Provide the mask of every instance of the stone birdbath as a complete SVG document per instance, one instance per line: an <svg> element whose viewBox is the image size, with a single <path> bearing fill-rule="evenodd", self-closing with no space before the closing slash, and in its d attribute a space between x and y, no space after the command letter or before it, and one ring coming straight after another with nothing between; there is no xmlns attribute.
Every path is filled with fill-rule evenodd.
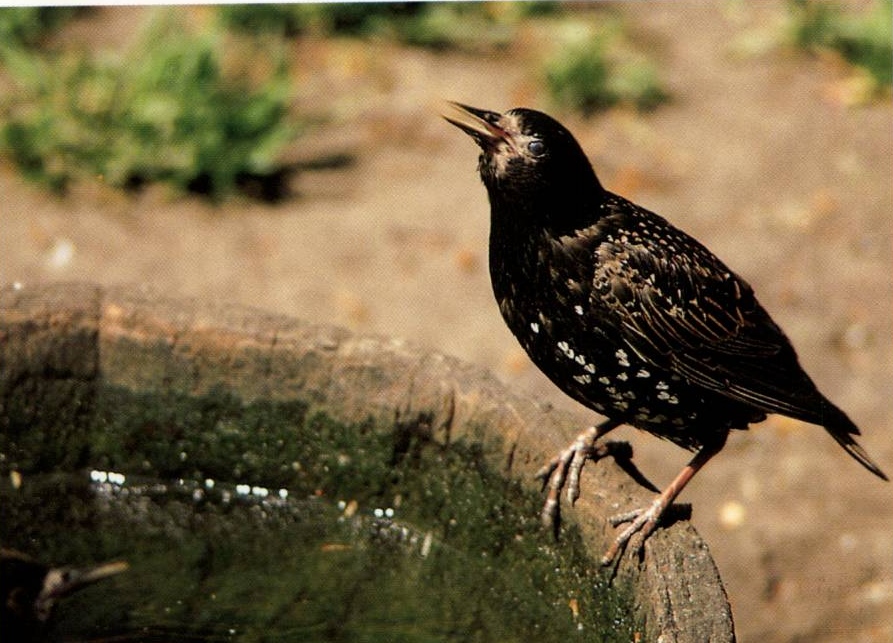
<svg viewBox="0 0 893 643"><path fill-rule="evenodd" d="M592 641L733 642L732 613L709 550L688 521L680 518L651 537L641 557L626 556L609 569L597 562L614 535L605 517L644 503L652 494L629 461L608 458L585 468L582 497L573 509L566 507L559 541L539 527L540 490L532 474L592 418L560 412L509 390L483 369L397 339L362 335L237 306L166 298L136 287L104 288L90 283L5 286L0 293L0 542L56 565L125 558L131 570L59 604L50 626L52 636L117 636L117 640L522 641Z"/></svg>

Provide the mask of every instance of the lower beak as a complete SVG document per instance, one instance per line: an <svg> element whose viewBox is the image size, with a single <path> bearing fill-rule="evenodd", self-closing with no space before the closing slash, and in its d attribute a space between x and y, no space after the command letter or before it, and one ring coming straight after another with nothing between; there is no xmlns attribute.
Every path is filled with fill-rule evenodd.
<svg viewBox="0 0 893 643"><path fill-rule="evenodd" d="M511 142L509 133L497 125L500 118L500 114L490 111L480 109L454 102L448 100L447 107L453 112L451 116L442 113L443 118L469 135L482 147L487 148L492 147L500 141Z"/></svg>

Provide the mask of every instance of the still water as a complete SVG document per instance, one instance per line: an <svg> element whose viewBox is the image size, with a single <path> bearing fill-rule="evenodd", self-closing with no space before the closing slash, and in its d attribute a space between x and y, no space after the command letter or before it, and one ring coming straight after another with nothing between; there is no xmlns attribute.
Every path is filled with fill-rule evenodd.
<svg viewBox="0 0 893 643"><path fill-rule="evenodd" d="M278 642L288 641L382 643L400 642L631 641L633 625L627 622L629 599L586 553L577 530L568 527L559 543L540 530L538 516L541 497L489 470L475 448L455 444L448 448L409 438L395 450L394 438L362 427L344 427L322 419L293 418L287 455L266 476L260 462L274 460L285 450L275 447L259 456L237 445L224 468L218 448L213 465L195 463L210 452L199 448L188 429L178 428L181 440L162 453L154 434L151 454L122 430L117 419L92 436L93 445L103 444L102 431L127 445L120 456L100 456L94 468L23 473L0 480L0 542L53 565L127 560L130 570L72 595L58 605L45 635L48 641L189 643L195 641ZM196 436L238 425L246 416L235 411L212 426L203 426ZM168 478L163 471L189 471L190 466L203 475ZM208 475L228 469L249 477ZM127 467L105 468L110 461Z"/></svg>

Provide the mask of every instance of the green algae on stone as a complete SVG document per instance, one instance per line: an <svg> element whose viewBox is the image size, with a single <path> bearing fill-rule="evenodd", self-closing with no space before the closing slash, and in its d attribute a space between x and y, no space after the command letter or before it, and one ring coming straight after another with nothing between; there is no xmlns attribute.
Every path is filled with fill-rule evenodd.
<svg viewBox="0 0 893 643"><path fill-rule="evenodd" d="M68 375L48 373L46 378L29 377L17 378L3 393L0 404L0 468L4 473L12 470L29 471L44 471L54 468L69 468L83 466L88 443L95 391L94 383Z"/></svg>
<svg viewBox="0 0 893 643"><path fill-rule="evenodd" d="M246 403L222 391L199 397L168 393L153 395L106 387L98 393L85 447L88 466L119 471L129 476L126 485L90 487L59 474L28 474L20 491L3 482L0 509L0 542L60 562L85 562L124 557L133 568L115 582L115 592L86 591L62 606L55 625L59 632L82 634L142 632L142 640L335 641L568 641L632 641L631 599L623 588L610 585L599 565L586 554L579 531L570 526L557 544L539 526L540 497L492 470L478 443L435 444L412 426L386 430L371 423L349 426L310 412L302 403L261 401ZM236 483L269 490L269 498L233 492Z"/></svg>

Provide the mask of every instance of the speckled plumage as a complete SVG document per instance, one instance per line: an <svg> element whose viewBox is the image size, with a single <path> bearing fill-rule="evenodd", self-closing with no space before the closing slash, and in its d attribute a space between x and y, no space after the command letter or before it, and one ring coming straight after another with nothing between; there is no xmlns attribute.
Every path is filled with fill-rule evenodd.
<svg viewBox="0 0 893 643"><path fill-rule="evenodd" d="M747 404L742 389L740 399L720 391L719 381L729 381L733 363L766 371L766 356L778 356L787 348L786 360L774 368L788 380L800 372L787 340L754 300L751 289L706 249L660 217L608 192L594 210L591 224L571 231L518 230L509 211L494 211L490 264L494 293L506 323L539 368L567 394L588 407L692 450L765 416L766 409ZM803 375L803 387L812 386Z"/></svg>
<svg viewBox="0 0 893 643"><path fill-rule="evenodd" d="M549 481L550 495L543 513L547 524L557 517L557 494L569 473L569 497L575 500L580 469L595 440L623 422L699 453L648 509L628 513L619 522L633 520L606 556L609 561L634 532L642 530L644 539L685 484L724 445L728 432L778 413L822 426L861 464L884 480L886 476L852 438L860 432L847 415L825 398L802 368L787 337L757 301L750 286L704 246L660 216L604 189L575 138L550 116L532 110L514 109L503 115L456 104L460 120L446 119L472 136L482 149L478 166L491 203L490 274L494 293L504 320L536 365L563 391L582 404L608 417L608 421L587 431L540 473Z"/></svg>
<svg viewBox="0 0 893 643"><path fill-rule="evenodd" d="M824 426L851 454L876 474L878 470L851 438L860 432L844 413L823 396L799 364L789 340L755 298L750 286L700 243L658 215L604 189L574 137L550 116L532 110L517 109L489 117L525 139L544 141L546 153L538 157L485 147L478 165L491 202L490 271L494 294L506 323L538 367L566 393L589 408L695 451L707 443L722 442L727 432L764 419L767 413L778 413Z"/></svg>

